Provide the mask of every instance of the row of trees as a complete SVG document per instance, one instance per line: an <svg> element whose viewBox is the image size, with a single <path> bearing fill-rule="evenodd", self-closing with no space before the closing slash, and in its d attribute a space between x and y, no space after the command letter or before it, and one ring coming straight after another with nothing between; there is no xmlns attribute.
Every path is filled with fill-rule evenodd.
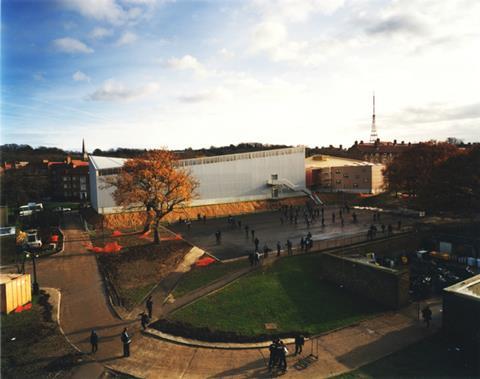
<svg viewBox="0 0 480 379"><path fill-rule="evenodd" d="M441 143L429 142L416 145L401 154L386 167L384 174L389 191L406 193L416 198L419 205L431 210L472 210L476 207L480 207L480 145L465 149L449 143Z"/></svg>

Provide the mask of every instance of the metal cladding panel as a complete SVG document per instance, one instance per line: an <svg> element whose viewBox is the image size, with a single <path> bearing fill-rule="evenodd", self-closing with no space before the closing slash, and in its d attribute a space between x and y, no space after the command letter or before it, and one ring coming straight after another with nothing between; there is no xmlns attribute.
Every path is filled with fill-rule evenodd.
<svg viewBox="0 0 480 379"><path fill-rule="evenodd" d="M298 187L305 188L305 152L303 148L293 148L277 154L273 151L264 155L253 153L250 158L243 159L231 159L227 156L218 157L218 162L187 165L181 169L190 171L193 177L198 181L197 196L193 203L200 203L205 204L226 202L264 199L271 198L271 188L266 184L273 174L278 175L278 179L286 179ZM91 196L92 206L100 213L110 213L123 211L115 203L112 196L114 188L105 186L104 179L108 176L97 176L95 167L91 164L91 173L90 182L92 195ZM285 191L292 193L292 191L285 189Z"/></svg>
<svg viewBox="0 0 480 379"><path fill-rule="evenodd" d="M271 190L267 183L273 173L277 175L279 179L287 179L297 186L305 188L305 179L304 156L304 152L292 153L294 154L260 157L207 164L191 166L187 167L200 184L197 189L198 199L200 200L228 198L242 198L254 196L263 196L268 199L271 195Z"/></svg>
<svg viewBox="0 0 480 379"><path fill-rule="evenodd" d="M90 158L89 165L89 175L90 197L90 202L93 208L98 212L98 196L97 196L99 192L97 185L97 181L98 177L97 175L97 171L91 159Z"/></svg>

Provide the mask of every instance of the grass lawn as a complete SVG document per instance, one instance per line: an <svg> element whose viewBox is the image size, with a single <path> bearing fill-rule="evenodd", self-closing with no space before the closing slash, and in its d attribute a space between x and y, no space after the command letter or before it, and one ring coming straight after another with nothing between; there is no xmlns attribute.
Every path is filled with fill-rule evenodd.
<svg viewBox="0 0 480 379"><path fill-rule="evenodd" d="M173 297L178 298L192 291L202 287L232 272L248 267L249 265L246 259L229 263L219 263L217 262L205 267L196 267L184 275L180 280L173 292Z"/></svg>
<svg viewBox="0 0 480 379"><path fill-rule="evenodd" d="M115 241L124 248L118 253L98 253L98 260L101 269L108 281L120 298L120 304L128 310L133 309L157 283L161 281L173 268L177 266L191 247L181 240L162 241L160 245L154 245L151 240L142 238L138 235L122 236L115 238L98 239L92 242L97 246L102 246L106 243Z"/></svg>
<svg viewBox="0 0 480 379"><path fill-rule="evenodd" d="M69 208L72 210L78 210L80 206L80 202L60 202L50 201L52 202L47 202L43 204L45 210L52 210L58 207Z"/></svg>
<svg viewBox="0 0 480 379"><path fill-rule="evenodd" d="M45 303L48 296L40 294L40 298L35 298L32 309L21 313L1 316L1 378L26 378L67 377L78 353L69 345L60 331L56 323L51 320L48 307Z"/></svg>
<svg viewBox="0 0 480 379"><path fill-rule="evenodd" d="M317 267L321 264L321 255L304 256L283 258L271 266L247 275L218 292L210 295L170 315L169 320L188 323L196 327L207 327L213 331L234 332L240 335L251 336L269 333L265 328L265 323L276 323L278 328L270 333L289 333L302 332L308 334L315 334L353 323L383 310L381 306L341 289L334 285L320 280Z"/></svg>
<svg viewBox="0 0 480 379"><path fill-rule="evenodd" d="M476 377L473 370L464 366L462 356L456 356L453 352L448 350L448 346L440 333L432 336L400 351L349 373L341 375L335 377L335 379L358 379L381 378L443 378Z"/></svg>

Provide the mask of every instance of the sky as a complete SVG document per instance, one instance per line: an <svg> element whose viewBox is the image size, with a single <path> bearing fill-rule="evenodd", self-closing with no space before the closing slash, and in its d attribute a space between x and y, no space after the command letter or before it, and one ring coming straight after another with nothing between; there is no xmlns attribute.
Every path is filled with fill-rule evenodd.
<svg viewBox="0 0 480 379"><path fill-rule="evenodd" d="M1 142L58 147L79 150L84 137L88 150L121 147L153 148L166 147L171 149L208 147L249 142L311 146L350 145L356 140L369 141L372 113L372 96L375 91L377 131L381 140L417 141L455 137L468 142L480 141L480 2L476 0L219 0L43 0L39 1L3 0L1 4Z"/></svg>

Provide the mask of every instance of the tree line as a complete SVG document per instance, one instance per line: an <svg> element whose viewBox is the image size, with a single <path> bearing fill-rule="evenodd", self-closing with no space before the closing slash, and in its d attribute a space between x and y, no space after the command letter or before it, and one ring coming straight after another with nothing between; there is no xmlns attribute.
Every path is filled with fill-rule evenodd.
<svg viewBox="0 0 480 379"><path fill-rule="evenodd" d="M463 148L453 144L444 142L428 142L418 144L403 152L388 164L384 172L384 176L388 190L398 193L404 193L415 199L418 205L432 211L474 211L480 209L480 144L467 148Z"/></svg>

